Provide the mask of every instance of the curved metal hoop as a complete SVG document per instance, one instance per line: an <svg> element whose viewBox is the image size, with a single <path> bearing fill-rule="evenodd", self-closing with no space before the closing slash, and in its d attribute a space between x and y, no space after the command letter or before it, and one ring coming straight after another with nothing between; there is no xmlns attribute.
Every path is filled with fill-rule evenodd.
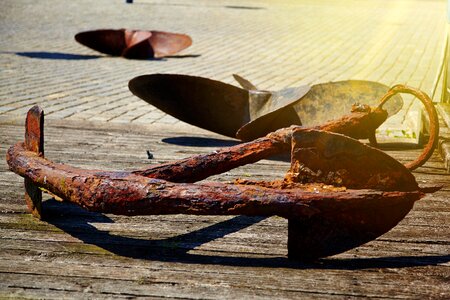
<svg viewBox="0 0 450 300"><path fill-rule="evenodd" d="M405 93L413 95L421 101L425 107L426 110L429 117L429 130L430 134L429 139L420 156L412 162L405 164L405 167L409 169L409 170L413 170L421 166L430 158L434 151L436 147L438 142L439 130L439 125L438 116L435 108L429 96L425 93L417 89L404 85L399 84L392 87L383 97L380 101L379 107L381 108L390 98L399 93Z"/></svg>

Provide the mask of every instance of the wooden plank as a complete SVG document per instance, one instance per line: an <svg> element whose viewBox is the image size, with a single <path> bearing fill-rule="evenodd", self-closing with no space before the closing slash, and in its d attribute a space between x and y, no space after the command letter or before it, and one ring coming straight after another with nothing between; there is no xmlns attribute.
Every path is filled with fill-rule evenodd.
<svg viewBox="0 0 450 300"><path fill-rule="evenodd" d="M286 258L287 220L277 217L270 218L219 216L189 216L181 215L128 217L90 213L74 206L52 200L43 202L43 207L53 216L44 222L35 219L26 213L21 178L7 171L6 162L0 162L0 252L0 297L67 298L130 298L137 297L206 298L252 298L309 299L367 297L397 299L445 298L449 293L450 268L449 179L438 156L434 156L430 162L415 172L419 182L448 184L444 189L419 201L407 217L395 228L378 239L348 252L309 264L294 263ZM191 146L188 139L179 138L178 133L144 131L140 133L88 128L65 128L48 126L46 130L46 155L53 160L88 168L131 169L142 167L151 163L164 162L200 153L206 153L233 142L213 134L193 137ZM236 169L210 179L224 181L247 176L256 179L282 178L290 163L274 159ZM23 138L23 126L1 125L4 133L0 137L0 155L4 155L8 146ZM403 161L413 160L419 149L388 151ZM148 161L145 153L149 148L156 158Z"/></svg>
<svg viewBox="0 0 450 300"><path fill-rule="evenodd" d="M297 269L288 268L276 269L269 272L264 268L246 265L240 267L215 264L204 264L200 266L187 264L182 261L164 261L155 266L152 262L139 260L139 266L130 266L135 260L127 260L120 262L113 260L114 266L103 256L61 256L57 254L56 258L50 255L32 258L32 263L19 259L24 256L11 255L0 263L0 273L14 278L9 270L15 269L18 275L33 275L37 279L29 283L35 288L42 284L41 278L48 277L66 287L66 282L74 278L77 282L98 285L97 292L101 294L106 285L109 292L118 293L127 291L142 296L154 291L160 296L179 292L179 288L184 288L183 294L188 297L195 297L195 293L208 296L225 295L230 292L237 295L268 296L275 292L286 298L299 294L310 294L353 296L363 293L371 297L389 298L393 293L398 298L408 298L414 295L431 297L439 295L439 285L444 284L446 279L441 273L430 271L428 266L414 266L407 272L398 264L386 264L382 271L372 268L369 261L364 269L349 265L348 262L341 264L337 262L333 265L297 266ZM163 285L168 289L157 289L152 291L151 285ZM151 288L144 288L137 286L142 281ZM44 289L49 288L48 283L39 288ZM336 280L335 276L339 276L340 280ZM95 272L91 271L95 265ZM351 291L355 287L358 291Z"/></svg>
<svg viewBox="0 0 450 300"><path fill-rule="evenodd" d="M346 280L352 280L360 285L359 290L368 292L367 296L376 296L378 286L384 289L378 296L382 298L390 296L385 292L399 292L398 296L408 297L418 293L423 296L434 294L434 286L444 283L446 277L438 272L429 271L427 266L421 266L411 267L416 273L405 272L404 268L396 267L385 268L382 272L370 268L359 270L355 268L349 268L337 261L335 265L322 266L318 265L295 269L285 268L270 272L254 266L235 267L211 265L191 266L180 261L164 261L157 265L139 260L142 266L127 267L131 260L112 265L102 257L97 256L93 257L78 256L82 263L72 257L60 257L55 258L46 256L33 259L33 264L19 260L20 256L12 256L0 263L0 274L12 274L8 271L12 268L20 274L32 274L64 278L75 278L86 281L108 280L110 284L114 282L115 288L110 287L110 291L123 290L125 285L131 285L142 278L147 279L150 284L155 282L169 286L177 286L198 291L199 287L211 287L220 282L225 289L221 291L221 286L216 287L220 290L210 292L222 294L228 291L230 287L243 290L248 294L257 291L266 293L272 290L286 292L285 296L289 296L290 292L303 292L347 295L344 291L336 292L336 284L349 285L346 281L336 282L331 276L341 275ZM381 281L388 276L390 280L379 286ZM410 281L414 281L414 287L410 286ZM419 273L426 270L426 276ZM95 273L90 269L95 265ZM408 285L400 287L397 284ZM149 290L138 292L145 293ZM317 286L320 285L320 291Z"/></svg>

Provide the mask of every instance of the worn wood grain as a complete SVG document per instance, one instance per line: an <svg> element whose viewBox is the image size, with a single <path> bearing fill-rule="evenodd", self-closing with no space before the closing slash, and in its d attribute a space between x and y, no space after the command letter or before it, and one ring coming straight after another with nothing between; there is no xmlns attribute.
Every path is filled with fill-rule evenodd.
<svg viewBox="0 0 450 300"><path fill-rule="evenodd" d="M278 217L212 216L190 216L182 215L129 217L90 213L72 205L58 202L46 196L43 206L52 215L47 221L39 221L28 214L23 198L23 179L8 171L4 159L0 163L0 292L0 297L25 297L53 299L70 298L174 298L207 299L226 298L230 299L243 298L309 299L366 297L406 299L447 298L450 294L450 182L439 157L435 155L429 163L414 172L419 183L440 183L445 185L442 190L417 202L414 208L400 224L383 236L354 250L309 264L297 263L287 260L287 220ZM91 127L80 125L70 127L46 126L46 156L52 160L86 168L121 169L130 170L186 157L190 155L209 152L237 142L212 134L196 134L189 139L177 132L168 131L160 132L147 128L140 133L134 131ZM206 180L228 181L240 177L258 179L281 178L289 167L289 163L277 157L230 171ZM23 126L15 124L2 124L0 138L0 155L4 157L8 147L23 138ZM420 149L388 149L388 153L404 162L414 159ZM151 161L147 157L147 149L155 156Z"/></svg>

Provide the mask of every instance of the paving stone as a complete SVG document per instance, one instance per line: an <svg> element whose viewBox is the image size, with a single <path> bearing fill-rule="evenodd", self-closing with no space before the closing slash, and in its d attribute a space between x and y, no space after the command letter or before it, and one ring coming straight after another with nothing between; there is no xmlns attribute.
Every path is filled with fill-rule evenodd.
<svg viewBox="0 0 450 300"><path fill-rule="evenodd" d="M129 6L122 1L96 0L54 1L50 8L47 2L26 0L4 0L0 14L0 117L17 117L25 114L29 107L37 103L43 107L50 119L85 119L116 123L160 123L184 126L180 122L160 112L131 94L127 87L128 81L138 75L156 73L179 73L207 77L237 85L230 74L239 73L262 89L278 89L289 86L350 79L376 80L389 85L404 83L418 87L431 95L440 65L446 29L446 1L401 0L333 1L292 0L196 1L192 0L142 1ZM175 56L159 60L132 60L105 56L76 43L73 36L80 31L102 28L126 28L152 29L188 33L193 39L193 45ZM415 108L412 99L405 101L405 107L390 126L402 127L410 110ZM439 90L435 95L435 100L441 95Z"/></svg>

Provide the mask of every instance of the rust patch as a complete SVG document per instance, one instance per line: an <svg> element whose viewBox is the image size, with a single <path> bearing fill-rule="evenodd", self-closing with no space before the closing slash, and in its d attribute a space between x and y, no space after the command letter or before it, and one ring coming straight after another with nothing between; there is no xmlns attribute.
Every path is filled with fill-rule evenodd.
<svg viewBox="0 0 450 300"><path fill-rule="evenodd" d="M281 216L289 220L288 247L290 259L313 259L335 254L356 247L385 233L398 223L409 211L415 202L425 195L416 182L414 177L406 167L384 153L341 134L315 129L309 129L296 126L281 129L257 140L171 163L160 165L143 170L110 172L98 170L86 170L53 162L43 157L43 144L34 140L43 138L43 112L34 106L27 117L26 142L14 145L7 151L7 160L10 170L20 175L34 188L43 188L58 197L92 211L128 215L157 214L188 214ZM272 182L257 182L238 180L235 184L215 183L190 183L284 151L291 151L292 165L285 179ZM364 118L359 110L348 118L344 118L333 123L336 131L352 123L353 118ZM331 124L324 124L329 129ZM34 201L28 202L36 206Z"/></svg>

